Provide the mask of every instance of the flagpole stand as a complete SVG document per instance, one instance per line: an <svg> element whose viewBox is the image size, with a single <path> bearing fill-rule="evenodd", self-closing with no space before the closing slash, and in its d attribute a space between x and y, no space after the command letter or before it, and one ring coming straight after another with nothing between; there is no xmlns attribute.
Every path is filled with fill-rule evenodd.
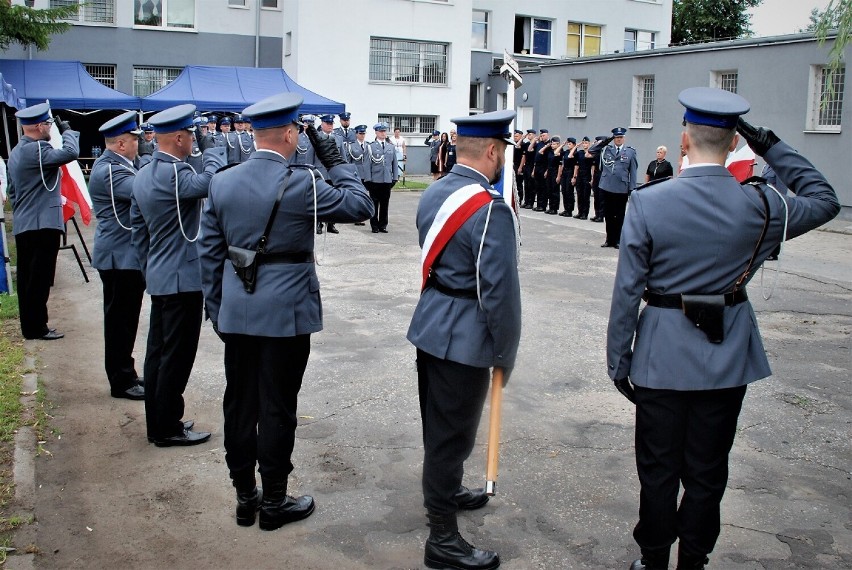
<svg viewBox="0 0 852 570"><path fill-rule="evenodd" d="M62 246L59 247L59 250L66 250L70 249L75 257L78 265L83 275L85 282L89 284L89 279L86 271L83 265L81 258L78 253L76 246L74 244L68 245L67 242L67 221L66 224L66 229L62 239ZM83 239L78 226L74 217L69 219L73 222L75 229L90 263L91 263L91 258L87 247Z"/></svg>

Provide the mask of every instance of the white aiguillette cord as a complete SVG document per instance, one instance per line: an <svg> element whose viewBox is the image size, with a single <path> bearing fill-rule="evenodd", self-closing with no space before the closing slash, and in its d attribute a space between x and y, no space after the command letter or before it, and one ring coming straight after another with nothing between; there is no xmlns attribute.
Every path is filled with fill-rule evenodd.
<svg viewBox="0 0 852 570"><path fill-rule="evenodd" d="M764 285L765 260L761 268L761 279L760 277L761 290L764 300L769 300L773 295L778 283L781 270L781 261L784 245L787 239L787 234L789 214L788 204L780 191L771 184L767 184L779 197L784 207L784 213L785 211L782 239L778 247L777 265L774 269L775 273L768 295Z"/></svg>

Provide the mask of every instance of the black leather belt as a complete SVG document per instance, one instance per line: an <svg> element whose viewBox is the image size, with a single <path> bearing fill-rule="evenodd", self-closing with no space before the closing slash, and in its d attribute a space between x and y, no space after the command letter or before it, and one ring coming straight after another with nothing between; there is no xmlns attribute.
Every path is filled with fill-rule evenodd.
<svg viewBox="0 0 852 570"><path fill-rule="evenodd" d="M435 278L429 278L427 281L427 286L435 289L445 295L457 298L468 299L478 299L477 294L475 290L453 289L440 284Z"/></svg>
<svg viewBox="0 0 852 570"><path fill-rule="evenodd" d="M683 309L683 304L681 294L664 294L654 293L646 290L643 294L643 298L649 306L664 308ZM724 300L726 306L733 306L744 302L748 300L746 289L739 289L734 292L723 294Z"/></svg>
<svg viewBox="0 0 852 570"><path fill-rule="evenodd" d="M313 252L275 252L273 253L265 253L257 255L258 263L259 265L270 264L287 264L310 263L314 262L314 257Z"/></svg>

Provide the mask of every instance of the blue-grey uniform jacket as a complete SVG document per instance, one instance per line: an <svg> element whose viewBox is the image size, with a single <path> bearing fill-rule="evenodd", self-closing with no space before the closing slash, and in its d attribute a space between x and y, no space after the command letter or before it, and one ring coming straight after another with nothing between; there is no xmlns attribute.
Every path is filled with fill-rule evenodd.
<svg viewBox="0 0 852 570"><path fill-rule="evenodd" d="M204 210L199 248L205 304L208 316L223 333L271 337L285 337L322 331L322 310L318 279L314 262L262 264L258 268L256 288L252 294L246 293L227 256L228 245L255 250L267 223L290 166L282 155L268 150L258 150L244 163L216 174L211 184L209 197ZM271 253L304 253L312 259L315 237L313 184L309 167L293 167L267 242L267 251ZM349 165L339 165L330 170L333 186L318 178L316 184L317 217L330 222L356 222L373 216L373 202Z"/></svg>
<svg viewBox="0 0 852 570"><path fill-rule="evenodd" d="M290 162L293 164L305 164L313 166L316 161L315 156L315 152L308 136L305 132L300 132L298 136L297 148Z"/></svg>
<svg viewBox="0 0 852 570"><path fill-rule="evenodd" d="M421 294L406 336L416 347L436 357L480 368L496 366L510 371L515 363L521 331L521 307L514 220L512 211L497 192L493 191L494 201L486 232L487 205L481 207L453 236L432 268L432 277L442 286L453 290L476 292L476 264L482 238L485 233L479 268L481 304L474 298L452 297L429 286ZM440 207L454 191L471 184L491 188L485 176L467 166L456 164L448 175L431 185L422 195L416 217L421 248Z"/></svg>
<svg viewBox="0 0 852 570"><path fill-rule="evenodd" d="M724 309L724 341L714 345L680 310L647 306L638 314L643 290L665 294L713 294L729 292L746 268L764 225L764 205L753 185L741 184L721 165L704 165L685 168L677 178L652 185L633 193L623 227L608 329L607 347L608 375L613 379L629 377L636 385L655 389L700 390L729 388L743 385L771 374L752 306L746 302ZM796 237L836 217L840 207L833 188L808 160L781 141L768 151L764 158L796 195L785 197L789 212L787 238ZM764 185L760 187L770 205L770 226L755 261L753 273L782 240L784 208L780 197Z"/></svg>
<svg viewBox="0 0 852 570"><path fill-rule="evenodd" d="M599 188L605 191L615 193L631 193L636 187L638 163L635 149L626 145L622 145L620 152L616 153L616 146L607 144L600 156L601 174Z"/></svg>
<svg viewBox="0 0 852 570"><path fill-rule="evenodd" d="M132 190L137 171L132 162L108 149L95 161L91 171L88 186L95 214L98 220L92 253L92 266L99 270L139 270L140 266L136 251L131 244L131 230L130 211Z"/></svg>
<svg viewBox="0 0 852 570"><path fill-rule="evenodd" d="M79 155L79 132L67 129L62 136L62 147L58 149L53 148L48 141L37 141L27 136L22 137L9 156L7 173L8 179L8 196L13 208L14 216L13 236L28 231L46 229L55 229L64 231L64 221L62 209L59 176L61 166L77 159Z"/></svg>
<svg viewBox="0 0 852 570"><path fill-rule="evenodd" d="M240 132L232 132L226 133L226 142L228 149L228 164L240 163L244 162L251 155L254 150L254 142L251 136L246 131Z"/></svg>
<svg viewBox="0 0 852 570"><path fill-rule="evenodd" d="M210 180L217 169L225 165L225 153L217 147L203 152L204 171L196 174L190 165L167 153L160 151L154 153L152 161L139 171L134 181L131 205L132 242L146 280L147 290L150 295L166 295L201 290L200 267L196 245L193 240L198 236L202 201L207 196ZM175 184L175 168L177 175L177 192ZM178 202L180 206L180 219L178 215Z"/></svg>
<svg viewBox="0 0 852 570"><path fill-rule="evenodd" d="M370 159L367 153L369 144L365 140L362 144L356 140L354 143L345 143L344 146L345 151L344 158L347 162L354 165L361 180L365 181L370 179Z"/></svg>
<svg viewBox="0 0 852 570"><path fill-rule="evenodd" d="M376 183L395 183L399 175L395 146L389 141L385 139L383 151L380 141L373 141L367 145L368 154L365 160L369 161L370 174L369 181Z"/></svg>
<svg viewBox="0 0 852 570"><path fill-rule="evenodd" d="M354 129L350 127L344 133L344 129L342 127L338 127L333 129L333 133L344 140L344 142L355 143L357 139L356 138L356 134Z"/></svg>

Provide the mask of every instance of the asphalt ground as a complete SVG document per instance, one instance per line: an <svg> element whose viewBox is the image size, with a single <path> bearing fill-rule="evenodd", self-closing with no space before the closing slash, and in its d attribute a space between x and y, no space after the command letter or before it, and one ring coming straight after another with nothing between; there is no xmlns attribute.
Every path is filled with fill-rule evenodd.
<svg viewBox="0 0 852 570"><path fill-rule="evenodd" d="M223 346L206 322L186 395L186 416L214 435L209 443L191 448L158 448L146 442L143 403L110 398L104 373L100 281L88 265L91 282L85 285L70 252L61 252L50 302L51 324L67 335L57 342L26 341L29 352L38 358L40 380L56 407L52 422L62 433L35 462L35 523L27 531L40 552L29 559L36 568L148 568L169 567L405 569L421 567L427 529L420 488L422 449L413 348L404 337L419 293L419 250L414 220L420 192L393 192L388 234L370 234L369 226L339 225L340 235L323 235L317 243L325 329L312 337L312 351L301 394L291 493L314 495L318 508L311 518L270 533L234 524L234 496L227 474L222 443ZM605 335L617 250L602 248L604 224L521 211L523 332L517 365L504 395L498 494L485 508L459 515L461 533L475 545L499 551L506 569L625 568L640 554L630 535L638 515L638 484L633 453L634 411L606 376ZM852 568L852 385L852 258L847 224L834 224L841 231L816 231L790 242L785 248L779 282L770 301L762 299L759 274L749 287L774 375L749 387L730 461L730 477L722 509L722 531L709 567L731 569ZM488 408L486 404L476 448L466 467L466 485L484 485ZM143 361L149 305L146 297L136 347L138 371ZM767 269L762 278L767 286L776 273ZM93 229L83 228L90 246Z"/></svg>

